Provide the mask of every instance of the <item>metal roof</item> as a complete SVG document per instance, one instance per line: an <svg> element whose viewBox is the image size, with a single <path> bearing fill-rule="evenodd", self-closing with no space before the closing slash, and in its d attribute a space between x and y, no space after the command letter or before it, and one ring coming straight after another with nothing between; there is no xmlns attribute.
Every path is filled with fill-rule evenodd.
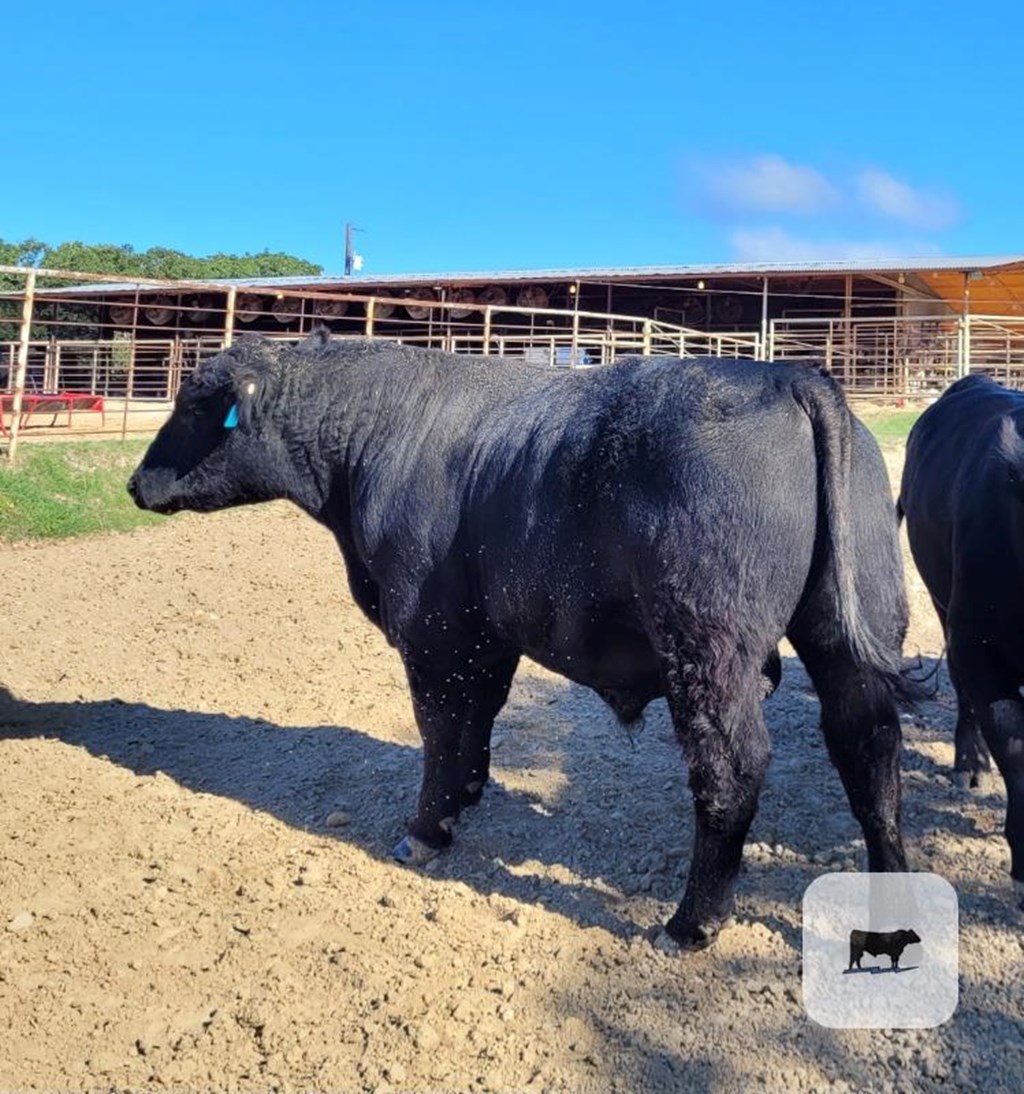
<svg viewBox="0 0 1024 1094"><path fill-rule="evenodd" d="M988 269L1024 263L1024 255L977 257L930 257L855 261L847 260L777 263L736 263L567 268L477 272L392 274L384 275L358 275L346 278L324 277L315 279L328 282L379 284L385 283L448 282L508 281L517 280L597 281L658 278L684 279L698 277L872 273L926 272L934 270L963 270Z"/></svg>
<svg viewBox="0 0 1024 1094"><path fill-rule="evenodd" d="M340 275L297 275L281 277L218 279L197 279L195 285L274 289L300 288L358 292L372 287L417 285L463 285L496 282L606 282L648 280L671 280L714 277L855 275L944 272L993 272L998 269L1024 264L1024 254L995 256L938 256L853 260L822 260L809 262L652 265L621 267L584 267L433 273L412 273ZM75 287L74 292L114 294L146 289L157 291L170 286L156 282L131 281L82 284ZM40 289L40 293L67 292L68 286L61 289Z"/></svg>

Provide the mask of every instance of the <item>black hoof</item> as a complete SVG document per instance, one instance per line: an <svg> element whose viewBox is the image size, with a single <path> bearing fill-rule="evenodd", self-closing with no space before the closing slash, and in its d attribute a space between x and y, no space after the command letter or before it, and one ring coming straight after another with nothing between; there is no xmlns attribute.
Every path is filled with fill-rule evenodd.
<svg viewBox="0 0 1024 1094"><path fill-rule="evenodd" d="M415 823L411 825L408 833L392 850L392 857L403 864L415 866L424 864L436 857L452 843L453 836L452 831L455 822L455 818L447 818L440 823L439 831L429 834L417 830Z"/></svg>
<svg viewBox="0 0 1024 1094"><path fill-rule="evenodd" d="M665 931L678 946L681 951L688 952L696 952L707 948L712 945L723 927L728 925L732 917L722 921L712 921L704 923L679 923L673 918L665 925Z"/></svg>
<svg viewBox="0 0 1024 1094"><path fill-rule="evenodd" d="M671 957L679 956L681 952L681 946L666 929L659 927L649 936L653 948Z"/></svg>
<svg viewBox="0 0 1024 1094"><path fill-rule="evenodd" d="M420 866L432 860L440 854L442 848L436 848L411 835L406 835L392 850L391 854L394 859L404 865L413 866Z"/></svg>
<svg viewBox="0 0 1024 1094"><path fill-rule="evenodd" d="M952 776L953 783L957 788L962 790L983 788L985 780L990 773L990 769L982 767L965 769L954 769Z"/></svg>

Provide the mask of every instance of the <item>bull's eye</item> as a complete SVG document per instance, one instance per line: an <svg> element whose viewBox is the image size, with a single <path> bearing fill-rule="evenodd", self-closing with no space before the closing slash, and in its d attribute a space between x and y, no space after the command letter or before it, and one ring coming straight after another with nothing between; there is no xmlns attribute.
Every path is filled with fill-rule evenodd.
<svg viewBox="0 0 1024 1094"><path fill-rule="evenodd" d="M206 414L206 408L201 404L194 404L190 409L190 413L197 418L203 418Z"/></svg>

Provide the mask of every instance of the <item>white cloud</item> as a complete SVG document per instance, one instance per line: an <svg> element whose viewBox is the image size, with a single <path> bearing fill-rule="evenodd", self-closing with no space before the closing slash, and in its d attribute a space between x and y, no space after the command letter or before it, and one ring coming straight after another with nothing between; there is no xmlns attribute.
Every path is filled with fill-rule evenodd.
<svg viewBox="0 0 1024 1094"><path fill-rule="evenodd" d="M956 220L959 212L955 201L948 197L911 186L901 181L882 169L870 168L861 171L857 177L857 186L862 203L872 211L913 226L929 229L946 228Z"/></svg>
<svg viewBox="0 0 1024 1094"><path fill-rule="evenodd" d="M781 212L803 214L814 213L833 205L840 199L837 190L819 171L807 166L791 163L777 155L763 155L736 162L703 163L697 167L706 196L716 205L732 211Z"/></svg>
<svg viewBox="0 0 1024 1094"><path fill-rule="evenodd" d="M747 262L779 262L864 260L921 256L941 253L934 244L918 240L891 240L811 239L797 236L780 227L771 227L733 230L729 236L735 260Z"/></svg>
<svg viewBox="0 0 1024 1094"><path fill-rule="evenodd" d="M755 262L868 260L939 254L941 250L933 240L937 234L955 222L961 212L956 201L942 190L914 187L879 166L827 173L810 164L793 162L777 154L691 157L683 181L695 211L711 217L726 234L736 259Z"/></svg>

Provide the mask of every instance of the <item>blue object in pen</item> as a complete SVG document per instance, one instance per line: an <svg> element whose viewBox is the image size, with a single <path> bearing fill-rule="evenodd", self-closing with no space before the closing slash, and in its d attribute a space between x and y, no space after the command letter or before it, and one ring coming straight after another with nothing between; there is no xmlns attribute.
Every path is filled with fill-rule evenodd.
<svg viewBox="0 0 1024 1094"><path fill-rule="evenodd" d="M237 427L239 419L238 416L238 406L236 402L230 408L224 421L224 428L229 429L233 429Z"/></svg>

